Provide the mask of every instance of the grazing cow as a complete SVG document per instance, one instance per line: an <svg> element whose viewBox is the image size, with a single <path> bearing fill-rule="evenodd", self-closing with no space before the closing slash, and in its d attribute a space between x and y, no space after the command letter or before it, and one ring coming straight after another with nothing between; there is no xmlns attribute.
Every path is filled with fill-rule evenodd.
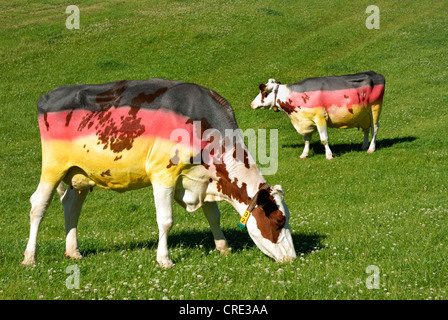
<svg viewBox="0 0 448 320"><path fill-rule="evenodd" d="M326 158L332 160L333 156L328 143L327 127L334 128L350 128L357 127L362 129L364 133L363 150L368 149L368 153L374 153L385 86L385 76L371 71L348 75L310 78L293 84L283 85L270 78L268 83L259 85L260 92L251 104L252 109L267 108L273 108L275 112L280 109L287 113L297 131L304 136L305 146L300 158L308 158L310 140L313 132L318 131L326 152ZM372 138L369 146L369 127L372 133Z"/></svg>
<svg viewBox="0 0 448 320"><path fill-rule="evenodd" d="M42 170L39 186L31 197L30 236L24 255L23 265L33 264L36 260L37 237L39 225L55 191L62 181L69 186L61 198L64 210L66 235L66 257L81 258L76 235L78 220L82 205L90 189L96 186L121 192L146 187L152 184L154 196L159 234L157 262L165 268L173 265L168 252L167 237L173 223L173 199L191 213L201 207L210 225L217 249L222 253L228 252L227 242L220 227L220 214L216 201L225 200L232 204L241 216L250 236L262 252L278 261L289 261L296 257L288 222L289 214L280 186L269 187L248 151L237 125L232 108L227 101L215 92L195 84L159 79L138 81L122 81L96 85L82 85L62 86L41 97L38 103L38 117L42 147Z"/></svg>

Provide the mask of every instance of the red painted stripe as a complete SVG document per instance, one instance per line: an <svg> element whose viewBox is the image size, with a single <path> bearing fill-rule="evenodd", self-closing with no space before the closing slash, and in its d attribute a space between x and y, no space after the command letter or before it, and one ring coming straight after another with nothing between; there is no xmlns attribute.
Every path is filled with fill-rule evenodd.
<svg viewBox="0 0 448 320"><path fill-rule="evenodd" d="M194 129L198 130L201 121L195 122L195 128L192 120L186 117L164 109L152 110L142 109L124 106L126 107L112 107L103 111L97 112L82 109L74 110L70 110L41 114L38 119L42 140L64 140L69 141L93 135L97 136L100 142L105 143L111 143L120 139L133 139L142 136L158 137L169 140L174 129L183 129L189 134L191 146L195 147L201 145L201 150L207 143L203 141L199 145L197 140L193 142L192 137L198 137L198 131L193 135ZM179 138L173 142L187 142L183 139Z"/></svg>
<svg viewBox="0 0 448 320"><path fill-rule="evenodd" d="M315 91L299 93L291 91L286 100L288 104L295 107L308 108L322 107L327 108L331 106L345 107L349 108L353 105L366 105L377 101L382 102L384 91L384 85L377 85L373 87L365 86L366 87L331 91Z"/></svg>

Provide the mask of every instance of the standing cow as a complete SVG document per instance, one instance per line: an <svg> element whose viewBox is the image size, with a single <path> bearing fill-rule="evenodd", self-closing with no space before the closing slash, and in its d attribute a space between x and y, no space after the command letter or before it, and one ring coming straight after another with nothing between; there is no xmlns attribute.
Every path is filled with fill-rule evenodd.
<svg viewBox="0 0 448 320"><path fill-rule="evenodd" d="M272 108L276 111L280 109L287 113L295 129L304 136L305 146L300 158L308 158L311 135L317 130L326 152L326 158L332 160L333 156L328 143L328 135L327 128L350 128L357 127L362 129L364 133L363 150L368 149L368 153L374 153L385 86L385 76L371 71L348 75L310 78L293 84L283 85L270 78L268 83L259 85L260 92L251 104L252 109L267 108ZM369 145L369 127L371 130L372 138Z"/></svg>
<svg viewBox="0 0 448 320"><path fill-rule="evenodd" d="M121 192L153 185L159 235L157 262L165 268L173 265L168 252L167 237L173 223L173 199L180 203L189 213L201 207L210 225L217 249L222 252L228 252L227 242L220 227L220 214L216 201L225 200L232 204L242 217L250 236L262 252L278 261L289 261L296 257L288 222L289 214L280 186L269 187L248 151L237 125L232 108L226 100L213 91L195 84L159 79L138 81L122 81L96 85L84 85L62 86L41 97L38 103L38 117L42 147L42 170L39 186L31 197L30 236L24 255L23 265L36 263L38 229L55 191L62 181L69 186L61 198L64 210L66 235L66 256L79 259L81 255L78 246L76 231L81 208L90 188L96 186Z"/></svg>

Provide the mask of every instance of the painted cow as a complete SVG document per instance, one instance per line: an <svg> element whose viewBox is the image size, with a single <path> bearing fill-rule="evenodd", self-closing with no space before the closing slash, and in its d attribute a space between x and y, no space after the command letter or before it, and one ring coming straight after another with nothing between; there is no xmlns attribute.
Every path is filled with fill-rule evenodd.
<svg viewBox="0 0 448 320"><path fill-rule="evenodd" d="M310 78L293 84L283 85L270 78L268 83L259 85L260 92L251 104L252 109L267 108L272 108L276 111L280 109L287 113L295 129L304 136L305 146L300 158L308 158L311 135L317 130L326 152L326 158L332 160L333 156L328 143L328 135L327 128L350 128L357 127L362 129L364 133L364 141L361 148L369 153L374 153L385 86L385 76L371 71L348 75ZM371 129L372 138L369 145L369 129Z"/></svg>
<svg viewBox="0 0 448 320"><path fill-rule="evenodd" d="M288 222L289 214L280 186L269 186L248 151L237 125L232 108L227 101L215 92L195 84L159 79L137 81L122 81L96 85L84 85L62 86L41 97L38 103L38 117L42 147L42 170L39 186L31 197L30 236L24 255L23 265L35 264L36 258L38 228L55 191L62 181L69 187L60 195L64 210L66 235L66 257L81 258L77 240L77 226L81 208L89 190L95 186L122 192L153 185L159 237L157 260L162 267L169 267L173 265L168 252L167 237L173 223L173 199L181 204L187 211L191 212L201 207L210 225L217 249L223 253L228 252L228 245L220 226L220 214L216 201L225 200L232 204L241 216L250 236L262 252L278 261L289 261L296 257Z"/></svg>

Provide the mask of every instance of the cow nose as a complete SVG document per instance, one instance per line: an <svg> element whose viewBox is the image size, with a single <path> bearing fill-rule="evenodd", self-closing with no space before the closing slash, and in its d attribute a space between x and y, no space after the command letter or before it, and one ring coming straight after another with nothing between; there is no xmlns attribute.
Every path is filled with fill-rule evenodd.
<svg viewBox="0 0 448 320"><path fill-rule="evenodd" d="M252 109L255 109L256 107L254 103L255 102L251 102L251 104L250 104Z"/></svg>

